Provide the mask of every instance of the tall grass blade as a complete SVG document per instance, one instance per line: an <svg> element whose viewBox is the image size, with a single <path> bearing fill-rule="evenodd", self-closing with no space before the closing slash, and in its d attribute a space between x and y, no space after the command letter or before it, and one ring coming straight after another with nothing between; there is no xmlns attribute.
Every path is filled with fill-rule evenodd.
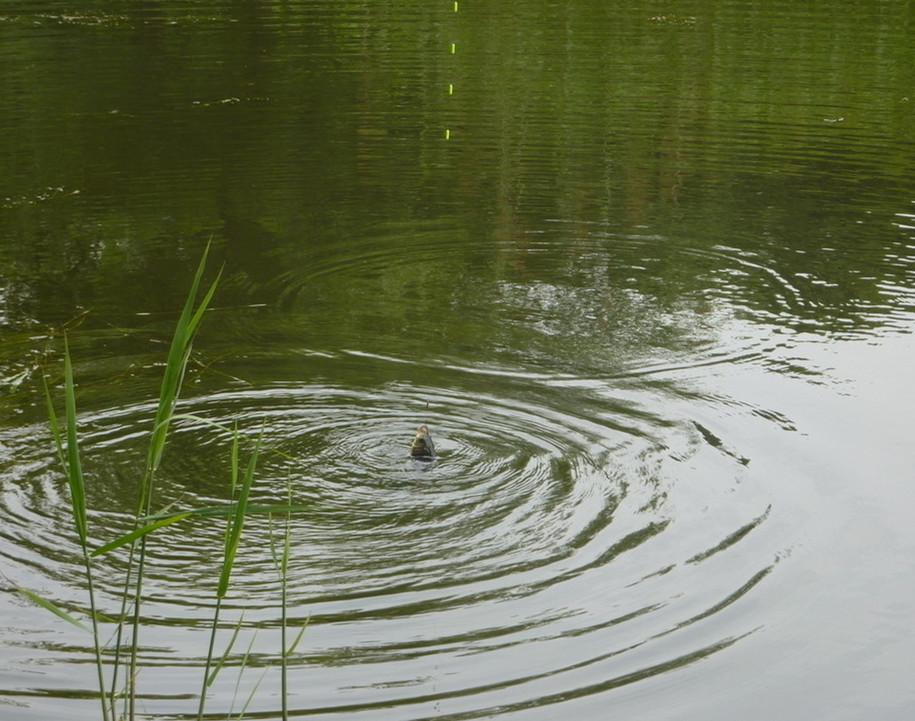
<svg viewBox="0 0 915 721"><path fill-rule="evenodd" d="M280 572L280 561L276 546L273 523L273 513L268 514L268 531L269 545L274 566L279 574Z"/></svg>
<svg viewBox="0 0 915 721"><path fill-rule="evenodd" d="M67 341L65 335L65 395L67 448L66 446L67 468L67 475L71 496L72 510L76 527L81 543L85 546L87 533L85 489L77 441L75 395L72 366Z"/></svg>
<svg viewBox="0 0 915 721"><path fill-rule="evenodd" d="M190 290L178 321L169 352L160 392L153 433L147 459L147 471L152 474L158 469L163 453L170 420L180 389L190 352L190 347L196 330L203 315L213 296L221 275L221 269L195 312L193 308L210 248L209 242L198 265Z"/></svg>
<svg viewBox="0 0 915 721"><path fill-rule="evenodd" d="M66 463L64 459L64 453L61 433L46 377L43 373L42 380L49 422L59 460L63 468L66 468Z"/></svg>
<svg viewBox="0 0 915 721"><path fill-rule="evenodd" d="M230 717L234 711L235 705L237 698L241 680L245 670L255 641L257 636L257 630L255 630L249 643L249 645L241 661L238 675L236 681L229 713Z"/></svg>
<svg viewBox="0 0 915 721"><path fill-rule="evenodd" d="M242 482L238 500L235 505L235 514L227 519L227 532L224 539L224 559L217 590L217 602L214 615L198 710L198 721L202 719L206 701L207 689L211 682L210 670L221 603L227 593L230 576L243 528L246 508L253 480L260 442L259 438L249 462ZM237 443L238 435L236 430L232 449L233 461L237 451ZM214 678L218 668L214 672Z"/></svg>
<svg viewBox="0 0 915 721"><path fill-rule="evenodd" d="M242 482L238 500L235 506L235 515L230 519L231 529L226 540L223 566L218 585L217 595L220 599L227 593L229 581L232 570L244 523L246 511L260 444L259 440L250 459Z"/></svg>
<svg viewBox="0 0 915 721"><path fill-rule="evenodd" d="M298 513L308 510L309 506L305 504L290 505L278 504L256 504L248 503L243 513L248 516L252 515ZM238 502L221 505L208 506L192 509L182 509L180 513L206 517L218 517L235 516L238 512ZM152 521L174 516L175 512L170 511L166 514L161 513L142 517L142 521Z"/></svg>
<svg viewBox="0 0 915 721"><path fill-rule="evenodd" d="M238 481L239 465L239 439L237 426L237 422L236 422L233 433L233 442L231 452L231 490L230 497L234 499Z"/></svg>
<svg viewBox="0 0 915 721"><path fill-rule="evenodd" d="M67 462L64 470L67 477L71 498L72 511L83 556L89 599L95 660L102 709L103 721L108 721L108 706L106 701L103 669L94 594L94 586L87 544L87 515L85 485L80 458L76 422L75 388L72 365L66 333L64 343L65 405L66 425L66 456ZM49 393L47 395L53 432L55 433L58 456L63 457L60 445L60 434Z"/></svg>
<svg viewBox="0 0 915 721"><path fill-rule="evenodd" d="M285 515L285 527L283 551L279 567L281 586L281 701L282 717L284 721L288 720L288 712L287 703L288 699L287 674L288 658L286 636L287 638L287 575L290 550L290 514ZM291 506L292 496L291 489L287 483L287 501ZM273 542L271 527L271 543ZM301 639L297 639L295 645ZM275 556L275 547L273 551Z"/></svg>
<svg viewBox="0 0 915 721"><path fill-rule="evenodd" d="M210 674L206 681L206 686L211 687L218 674L223 667L234 646L244 619L244 613L242 612L233 632L233 634L223 654Z"/></svg>
<svg viewBox="0 0 915 721"><path fill-rule="evenodd" d="M210 247L208 243L196 270L192 285L177 323L167 359L159 396L159 400L148 452L145 472L141 484L137 508L137 524L142 516L149 515L151 509L153 480L164 453L165 442L190 355L195 331L212 298L221 276L221 269L195 312L194 304L205 267ZM136 680L139 625L147 536L143 535L139 540L140 549L133 595L134 601L128 682L130 686L128 716L131 721L135 718L136 691L133 684ZM132 565L136 544L131 545L130 561ZM125 585L125 599L130 587Z"/></svg>
<svg viewBox="0 0 915 721"><path fill-rule="evenodd" d="M285 653L286 657L291 657L295 652L295 651L303 637L305 632L307 629L309 624L309 620L306 620L299 632L296 638L292 644Z"/></svg>
<svg viewBox="0 0 915 721"><path fill-rule="evenodd" d="M251 691L238 717L237 716L238 721L241 721L243 718L261 683L266 675L267 671L265 670L260 677Z"/></svg>
<svg viewBox="0 0 915 721"><path fill-rule="evenodd" d="M91 632L90 628L81 622L52 602L27 589L19 587L14 587L15 591L36 605L44 608L65 621L86 632Z"/></svg>
<svg viewBox="0 0 915 721"><path fill-rule="evenodd" d="M91 552L92 557L103 555L131 543L148 534L159 529L179 522L192 515L190 512L179 513L179 514L167 517L146 525L114 540Z"/></svg>

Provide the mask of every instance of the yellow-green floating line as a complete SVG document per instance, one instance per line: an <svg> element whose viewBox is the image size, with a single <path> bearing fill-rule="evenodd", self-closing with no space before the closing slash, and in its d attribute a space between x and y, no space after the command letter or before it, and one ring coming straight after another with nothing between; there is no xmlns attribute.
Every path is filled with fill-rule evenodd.
<svg viewBox="0 0 915 721"><path fill-rule="evenodd" d="M450 48L451 54L455 54L456 52L456 43L451 43Z"/></svg>
<svg viewBox="0 0 915 721"><path fill-rule="evenodd" d="M448 90L448 92L449 96L454 94L453 93L454 89L453 84L449 83Z"/></svg>
<svg viewBox="0 0 915 721"><path fill-rule="evenodd" d="M446 140L450 140L451 133L450 129L446 129L445 132L445 138Z"/></svg>
<svg viewBox="0 0 915 721"><path fill-rule="evenodd" d="M453 6L455 14L456 13L457 13L459 9L459 5L458 0L454 0Z"/></svg>

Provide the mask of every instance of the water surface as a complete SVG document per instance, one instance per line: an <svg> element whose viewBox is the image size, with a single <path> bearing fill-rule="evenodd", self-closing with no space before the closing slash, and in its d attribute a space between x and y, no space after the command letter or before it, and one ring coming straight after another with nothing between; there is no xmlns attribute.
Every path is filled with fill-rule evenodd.
<svg viewBox="0 0 915 721"><path fill-rule="evenodd" d="M61 331L67 327L75 361L93 546L128 531L169 336L198 258L209 239L225 274L191 362L178 420L157 486L158 504L207 505L227 497L230 434L214 425L237 422L249 448L262 431L266 440L253 495L266 503L292 496L310 510L294 518L289 615L294 628L310 623L290 668L290 713L318 719L605 719L609 713L647 719L903 719L911 716L915 535L911 529L915 263L915 6L721 1L484 3L370 2L18 2L0 11L0 548L2 553L0 719L98 718L91 639L8 591L12 584L34 589L76 614L87 606L64 480L56 465L39 389L42 366L60 390ZM196 708L221 552L222 526L196 519L156 534L147 571L138 707L147 718L187 718ZM207 706L217 718L239 707L263 674L249 713L279 719L279 590L265 518L252 516L224 612L223 645L243 612L240 641ZM413 464L405 453L419 422L431 426L440 455L434 464ZM115 614L124 556L98 566L102 610ZM233 702L239 662L249 643L253 654Z"/></svg>

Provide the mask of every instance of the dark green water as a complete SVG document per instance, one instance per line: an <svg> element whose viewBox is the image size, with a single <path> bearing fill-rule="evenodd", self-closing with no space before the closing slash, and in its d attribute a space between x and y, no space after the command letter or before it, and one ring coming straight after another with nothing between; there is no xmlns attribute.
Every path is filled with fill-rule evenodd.
<svg viewBox="0 0 915 721"><path fill-rule="evenodd" d="M87 605L64 480L56 467L39 391L41 363L60 381L60 330L67 326L75 360L94 546L128 530L167 343L198 258L209 238L225 275L194 352L181 410L269 439L253 495L260 500L293 497L312 509L294 520L289 613L295 626L312 619L290 670L289 708L298 717L350 720L463 719L909 719L915 704L910 668L915 639L915 531L912 527L915 283L915 5L911 2L460 2L306 2L24 2L5 0L0 15L0 719L98 718L90 638L9 592L13 583L33 589L75 613ZM164 530L150 548L139 682L143 718L187 718L196 710L223 528L201 520ZM238 661L251 642L253 667L242 677L236 711L266 669L250 710L254 718L279 719L278 588L263 518L251 518L219 645L245 612L233 666L216 682L208 709L222 719L232 705ZM156 493L162 504L204 505L226 497L230 437L202 420L177 422ZM440 454L433 467L417 468L405 456L417 424L429 423ZM123 557L98 566L103 610L115 614Z"/></svg>

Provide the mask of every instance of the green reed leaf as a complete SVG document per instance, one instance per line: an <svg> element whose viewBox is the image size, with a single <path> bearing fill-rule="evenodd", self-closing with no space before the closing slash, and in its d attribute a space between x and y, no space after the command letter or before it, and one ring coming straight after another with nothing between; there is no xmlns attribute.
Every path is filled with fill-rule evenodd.
<svg viewBox="0 0 915 721"><path fill-rule="evenodd" d="M201 258L184 306L178 320L166 363L152 437L147 458L147 470L154 473L161 461L170 422L184 376L194 336L203 314L209 305L221 276L221 269L195 312L194 305L210 248L208 243Z"/></svg>
<svg viewBox="0 0 915 721"><path fill-rule="evenodd" d="M72 366L67 340L65 334L64 338L65 350L65 394L67 447L66 452L67 458L68 482L71 494L71 501L74 519L81 543L85 546L87 533L86 505L84 480L81 467L77 438L75 393Z"/></svg>
<svg viewBox="0 0 915 721"><path fill-rule="evenodd" d="M62 437L46 376L42 373L42 381L50 428L60 463L66 473L66 464L64 456Z"/></svg>
<svg viewBox="0 0 915 721"><path fill-rule="evenodd" d="M169 516L148 524L116 539L93 551L90 556L96 557L110 552L116 549L129 544L138 539L150 533L159 529L179 522L192 515L190 512L185 512Z"/></svg>
<svg viewBox="0 0 915 721"><path fill-rule="evenodd" d="M286 513L285 524L284 544L281 567L281 574L284 580L286 578L290 553L290 515ZM287 480L287 497L289 505L292 506L292 492Z"/></svg>
<svg viewBox="0 0 915 721"><path fill-rule="evenodd" d="M249 515L301 513L309 510L309 506L301 504L291 506L280 504L253 504L247 503L243 514ZM236 515L238 511L238 502L234 502L221 505L209 506L192 509L184 509L180 512L205 517L223 517ZM152 521L171 516L171 512L167 514L160 513L142 517L142 521Z"/></svg>
<svg viewBox="0 0 915 721"><path fill-rule="evenodd" d="M269 544L271 552L271 556L275 567L278 573L280 572L280 562L276 547L276 541L274 532L273 515L272 513L268 515L268 532Z"/></svg>
<svg viewBox="0 0 915 721"><path fill-rule="evenodd" d="M217 596L222 599L227 592L230 577L240 539L243 526L259 450L260 440L258 440L244 475L238 500L235 506L235 513L231 520L231 530L226 540L223 566L218 585Z"/></svg>
<svg viewBox="0 0 915 721"><path fill-rule="evenodd" d="M230 707L229 716L231 716L234 711L235 705L237 698L241 680L248 663L249 658L254 644L257 637L257 630L255 629L246 651L241 660Z"/></svg>
<svg viewBox="0 0 915 721"><path fill-rule="evenodd" d="M243 718L261 683L267 674L267 670L265 670L255 684L250 693L244 705L237 718L239 721Z"/></svg>
<svg viewBox="0 0 915 721"><path fill-rule="evenodd" d="M239 436L236 422L233 434L233 441L231 449L231 490L230 497L234 498L237 486L239 466Z"/></svg>
<svg viewBox="0 0 915 721"><path fill-rule="evenodd" d="M310 619L306 619L306 620L296 637L296 638L285 653L287 658L292 656L303 637L305 632L306 631L310 621Z"/></svg>
<svg viewBox="0 0 915 721"><path fill-rule="evenodd" d="M207 679L206 686L211 687L219 672L223 667L231 652L238 635L244 619L243 611L234 629L233 634L222 656L219 660Z"/></svg>
<svg viewBox="0 0 915 721"><path fill-rule="evenodd" d="M33 603L49 611L60 618L80 629L87 632L92 632L89 628L78 620L55 604L50 601L27 589L19 587L14 587L15 591L26 598Z"/></svg>

